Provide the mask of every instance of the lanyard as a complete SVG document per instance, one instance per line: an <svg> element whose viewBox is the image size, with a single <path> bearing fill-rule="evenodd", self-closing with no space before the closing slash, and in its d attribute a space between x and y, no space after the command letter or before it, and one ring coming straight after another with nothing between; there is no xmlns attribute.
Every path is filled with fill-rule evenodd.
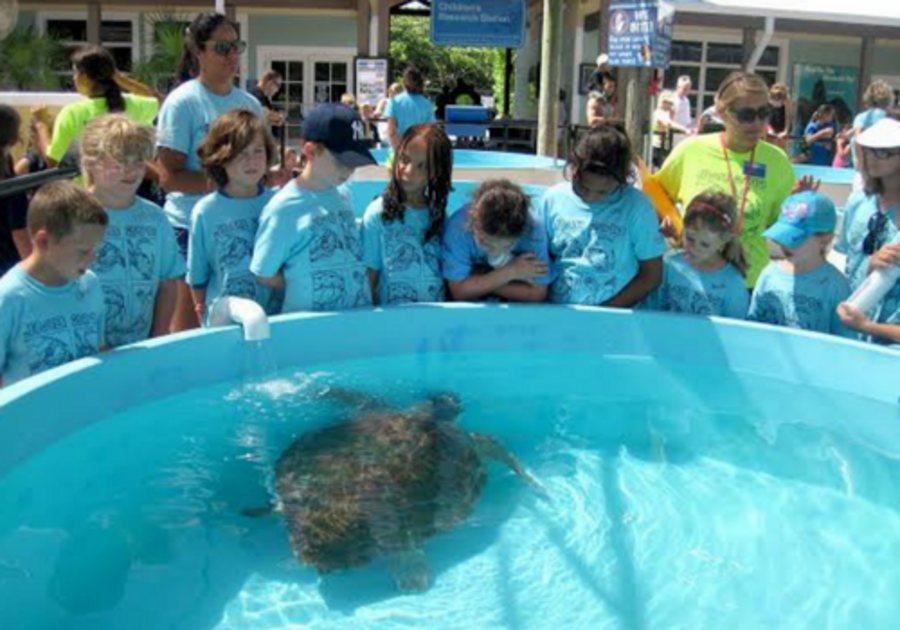
<svg viewBox="0 0 900 630"><path fill-rule="evenodd" d="M737 224L735 228L735 234L740 236L742 231L745 208L750 187L753 170L756 146L751 153L750 161L745 174L745 181L739 208L739 212ZM724 132L720 137L724 158L728 173L728 178L732 196L737 204L737 192L729 159Z"/></svg>

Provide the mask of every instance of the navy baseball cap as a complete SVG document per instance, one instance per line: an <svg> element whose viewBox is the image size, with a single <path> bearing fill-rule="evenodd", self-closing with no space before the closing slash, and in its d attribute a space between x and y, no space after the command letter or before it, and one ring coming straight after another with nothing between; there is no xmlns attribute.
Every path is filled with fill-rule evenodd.
<svg viewBox="0 0 900 630"><path fill-rule="evenodd" d="M320 105L307 115L303 123L301 133L303 140L322 143L342 165L352 169L377 163L368 148L357 138L361 133L363 123L355 110L345 105L333 103L326 103Z"/></svg>
<svg viewBox="0 0 900 630"><path fill-rule="evenodd" d="M835 205L830 198L823 194L813 191L806 191L789 196L783 204L778 221L764 232L764 236L784 247L793 248L799 247L812 235L825 233L830 234L834 232L836 226L837 216Z"/></svg>

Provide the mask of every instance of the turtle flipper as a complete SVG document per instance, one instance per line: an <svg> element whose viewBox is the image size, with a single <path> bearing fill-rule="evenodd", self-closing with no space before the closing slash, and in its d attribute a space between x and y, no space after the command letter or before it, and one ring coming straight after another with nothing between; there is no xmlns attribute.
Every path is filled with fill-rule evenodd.
<svg viewBox="0 0 900 630"><path fill-rule="evenodd" d="M364 410L369 411L384 409L388 406L383 400L376 396L359 391L337 387L329 386L320 396L321 400L329 401Z"/></svg>
<svg viewBox="0 0 900 630"><path fill-rule="evenodd" d="M430 588L432 577L431 568L423 549L419 548L413 548L393 554L389 558L389 564L390 570L399 590L403 592L422 592Z"/></svg>
<svg viewBox="0 0 900 630"><path fill-rule="evenodd" d="M259 518L271 516L274 513L282 513L283 509L280 503L271 503L264 506L260 506L241 510L241 515L251 518Z"/></svg>
<svg viewBox="0 0 900 630"><path fill-rule="evenodd" d="M479 453L483 458L495 460L506 465L511 469L536 491L542 498L548 498L548 493L544 487L499 440L491 436L483 434L473 433L471 436Z"/></svg>

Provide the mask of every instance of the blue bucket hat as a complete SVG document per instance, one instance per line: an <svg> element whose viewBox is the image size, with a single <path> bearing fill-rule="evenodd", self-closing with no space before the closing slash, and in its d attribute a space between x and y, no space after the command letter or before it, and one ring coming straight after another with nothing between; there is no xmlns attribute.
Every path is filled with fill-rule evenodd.
<svg viewBox="0 0 900 630"><path fill-rule="evenodd" d="M784 247L793 248L799 247L812 235L825 233L830 234L834 232L836 226L837 216L835 205L826 195L813 191L805 191L790 196L782 205L781 213L777 222L763 233L765 237Z"/></svg>
<svg viewBox="0 0 900 630"><path fill-rule="evenodd" d="M327 103L320 105L310 112L304 121L301 133L304 140L323 144L343 166L351 168L373 165L377 163L368 148L357 138L363 123L354 109L341 104Z"/></svg>

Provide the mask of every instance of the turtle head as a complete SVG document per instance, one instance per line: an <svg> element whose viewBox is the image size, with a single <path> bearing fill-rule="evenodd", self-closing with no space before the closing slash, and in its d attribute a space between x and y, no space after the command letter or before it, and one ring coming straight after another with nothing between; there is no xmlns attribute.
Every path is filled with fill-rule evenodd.
<svg viewBox="0 0 900 630"><path fill-rule="evenodd" d="M433 416L436 420L444 422L453 422L462 411L462 405L460 399L456 394L448 392L438 393L428 396L428 404L430 405Z"/></svg>

